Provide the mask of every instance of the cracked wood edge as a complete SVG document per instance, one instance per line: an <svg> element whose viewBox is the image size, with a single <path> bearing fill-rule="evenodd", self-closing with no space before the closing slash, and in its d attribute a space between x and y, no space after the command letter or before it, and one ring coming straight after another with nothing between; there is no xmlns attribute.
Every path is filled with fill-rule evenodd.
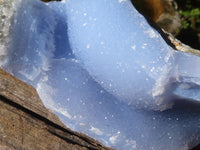
<svg viewBox="0 0 200 150"><path fill-rule="evenodd" d="M99 142L81 133L73 131L63 125L63 123L59 120L57 116L47 109L45 107L42 103L35 89L31 86L23 82L9 74L1 69L0 70L0 95L1 99L4 99L4 102L15 107L36 118L42 121L46 124L48 125L48 131L57 136L65 140L70 142L92 150L113 150L110 148L106 147Z"/></svg>

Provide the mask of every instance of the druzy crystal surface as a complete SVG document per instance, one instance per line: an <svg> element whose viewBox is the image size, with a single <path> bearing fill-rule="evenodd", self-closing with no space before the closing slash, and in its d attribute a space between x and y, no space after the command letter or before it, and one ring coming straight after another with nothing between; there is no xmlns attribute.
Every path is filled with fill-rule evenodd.
<svg viewBox="0 0 200 150"><path fill-rule="evenodd" d="M134 149L141 150L171 150L188 149L200 144L200 96L199 92L200 84L200 69L197 68L200 64L200 58L197 56L176 51L169 47L156 30L149 25L142 15L137 12L129 0L68 0L57 3L53 3L45 4L37 0L19 0L11 1L1 0L0 5L0 10L6 17L0 14L1 19L0 24L0 53L1 67L18 78L34 86L37 90L45 106L51 109L57 114L64 124L74 130L82 132L98 140L104 144L118 150L130 150Z"/></svg>

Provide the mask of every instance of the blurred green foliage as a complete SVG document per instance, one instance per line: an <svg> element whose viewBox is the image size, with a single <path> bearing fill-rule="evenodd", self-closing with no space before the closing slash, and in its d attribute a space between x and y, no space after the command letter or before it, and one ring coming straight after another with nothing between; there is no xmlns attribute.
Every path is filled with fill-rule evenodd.
<svg viewBox="0 0 200 150"><path fill-rule="evenodd" d="M176 0L178 4L179 8L179 12L181 16L181 18L182 24L184 29L192 29L198 32L199 34L200 32L200 7L199 9L200 4L200 0Z"/></svg>
<svg viewBox="0 0 200 150"><path fill-rule="evenodd" d="M199 8L195 8L190 11L186 11L180 10L179 13L180 13L183 27L184 28L186 29L191 28L198 31L199 33L200 31L199 27L198 29L198 24L200 24L200 10Z"/></svg>

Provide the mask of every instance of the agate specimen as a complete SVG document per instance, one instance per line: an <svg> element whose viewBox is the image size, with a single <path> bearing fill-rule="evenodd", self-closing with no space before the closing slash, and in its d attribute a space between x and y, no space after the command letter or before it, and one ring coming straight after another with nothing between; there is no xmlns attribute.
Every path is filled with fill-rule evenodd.
<svg viewBox="0 0 200 150"><path fill-rule="evenodd" d="M197 68L200 64L200 58L194 55L176 51L169 47L156 30L149 25L142 15L137 12L129 0L68 0L58 3L56 2L45 4L37 0L17 0L8 2L10 17L0 22L9 25L0 29L0 33L7 33L6 38L0 37L1 44L5 52L0 54L1 58L1 67L18 78L34 86L37 90L43 102L46 106L57 114L64 124L74 130L82 132L98 140L104 144L118 150L130 150L134 149L141 150L178 150L182 149L186 150L200 144L200 96L199 92L200 84L200 69Z"/></svg>

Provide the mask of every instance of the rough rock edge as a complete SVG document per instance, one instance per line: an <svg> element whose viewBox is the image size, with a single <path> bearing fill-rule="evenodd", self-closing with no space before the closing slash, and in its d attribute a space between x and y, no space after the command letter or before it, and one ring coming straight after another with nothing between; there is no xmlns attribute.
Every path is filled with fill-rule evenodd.
<svg viewBox="0 0 200 150"><path fill-rule="evenodd" d="M195 55L200 56L200 50L196 49L193 48L183 43L179 40L174 37L171 33L169 33L163 29L162 30L166 35L171 42L174 46L176 50L185 52L190 53Z"/></svg>
<svg viewBox="0 0 200 150"><path fill-rule="evenodd" d="M66 141L80 146L89 150L113 150L111 149L106 147L97 141L81 133L77 132L75 132L64 126L55 114L53 114L50 110L46 109L39 97L35 89L31 86L19 80L1 69L0 70L0 100L3 101L8 104L21 110L27 114L34 117L43 122L48 126L48 132L49 132Z"/></svg>
<svg viewBox="0 0 200 150"><path fill-rule="evenodd" d="M199 56L200 56L200 51L199 49L195 49L183 43L177 39L170 33L159 27L158 24L157 24L153 21L147 16L145 16L143 15L151 27L152 27L160 34L167 44L175 50L184 52L192 54Z"/></svg>
<svg viewBox="0 0 200 150"><path fill-rule="evenodd" d="M42 0L41 1L46 2L59 1L63 1L61 0Z"/></svg>

